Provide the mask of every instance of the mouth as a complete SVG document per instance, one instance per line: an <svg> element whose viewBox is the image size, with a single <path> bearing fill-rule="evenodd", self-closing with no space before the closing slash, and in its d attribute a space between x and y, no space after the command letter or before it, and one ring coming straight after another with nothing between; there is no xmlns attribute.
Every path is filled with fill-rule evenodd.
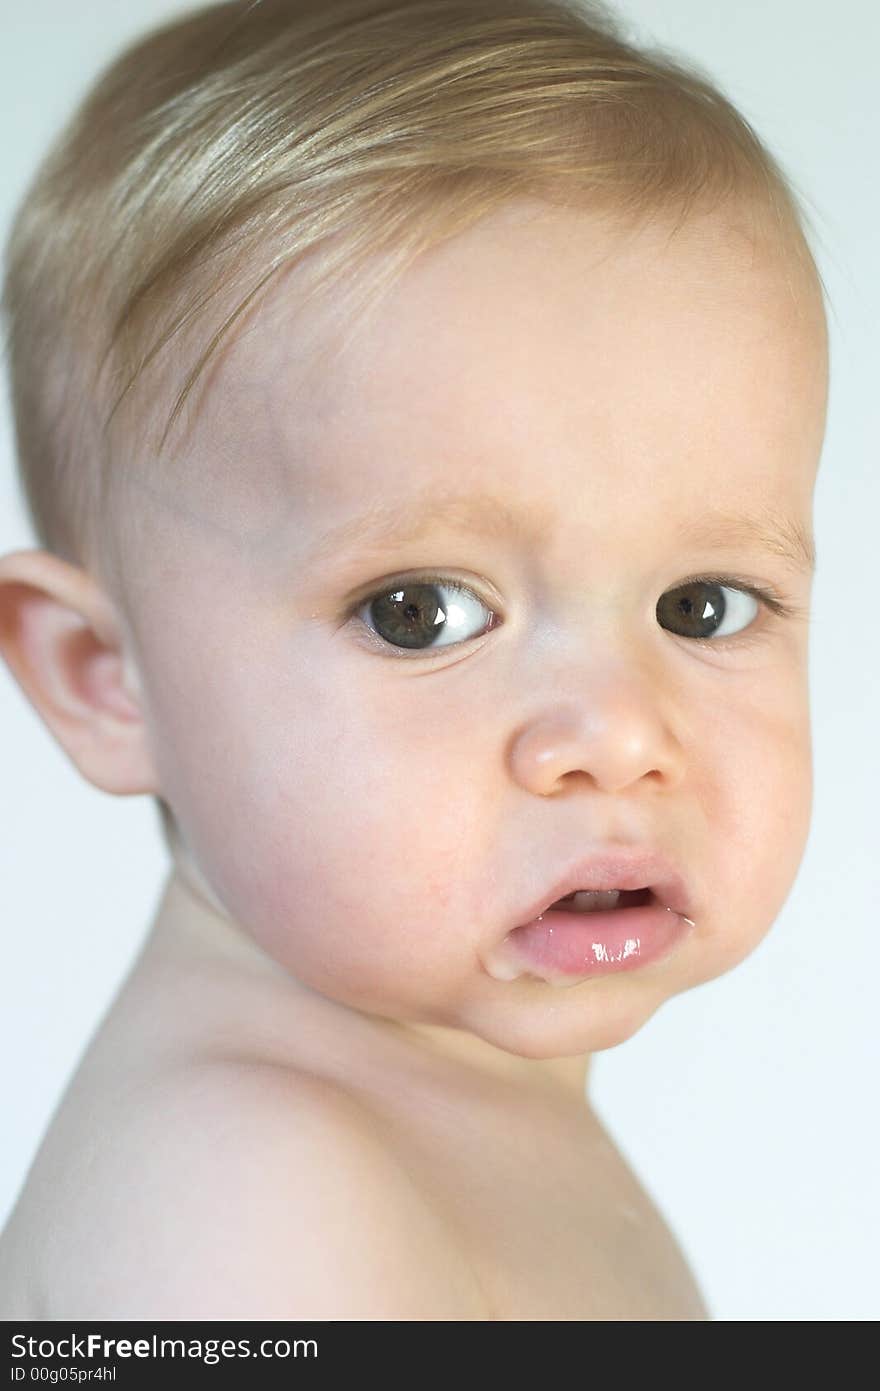
<svg viewBox="0 0 880 1391"><path fill-rule="evenodd" d="M690 893L683 877L662 854L609 848L577 863L513 921L493 957L488 973L501 982L510 982L525 974L553 986L567 986L598 977L628 973L664 963L688 937L694 926Z"/></svg>
<svg viewBox="0 0 880 1391"><path fill-rule="evenodd" d="M684 878L665 857L656 852L624 852L607 850L575 864L533 904L518 915L511 927L526 926L554 912L586 914L593 913L626 913L637 908L656 907L680 916L693 926L691 896Z"/></svg>

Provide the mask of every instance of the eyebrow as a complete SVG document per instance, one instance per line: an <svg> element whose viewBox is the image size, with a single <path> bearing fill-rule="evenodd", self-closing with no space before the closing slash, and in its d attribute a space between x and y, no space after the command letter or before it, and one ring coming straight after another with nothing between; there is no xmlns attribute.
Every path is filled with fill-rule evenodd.
<svg viewBox="0 0 880 1391"><path fill-rule="evenodd" d="M547 542L553 530L553 511L532 507L518 507L486 493L427 493L416 496L406 506L378 505L323 534L309 551L309 561L325 559L355 546L359 552L381 551L395 543L418 541L444 525L491 539L517 538L535 546ZM752 545L779 558L796 569L812 573L818 564L813 536L796 521L766 509L756 516L713 510L676 529L676 540L687 544L714 547Z"/></svg>
<svg viewBox="0 0 880 1391"><path fill-rule="evenodd" d="M552 514L514 506L487 493L462 494L458 492L440 493L426 492L415 497L406 505L378 505L323 534L309 552L309 560L321 560L340 550L355 546L362 551L380 550L394 543L419 540L444 526L493 539L515 537L534 544L545 541L551 530Z"/></svg>
<svg viewBox="0 0 880 1391"><path fill-rule="evenodd" d="M817 569L816 547L812 534L794 519L766 510L755 516L713 510L679 529L678 535L686 543L714 546L752 545L785 561L795 569L812 573Z"/></svg>

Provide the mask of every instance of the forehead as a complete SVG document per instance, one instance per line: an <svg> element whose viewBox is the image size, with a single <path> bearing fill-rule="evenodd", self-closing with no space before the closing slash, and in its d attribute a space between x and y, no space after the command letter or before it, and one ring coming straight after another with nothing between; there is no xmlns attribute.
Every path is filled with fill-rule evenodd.
<svg viewBox="0 0 880 1391"><path fill-rule="evenodd" d="M264 537L281 536L291 517L316 527L378 486L403 499L434 478L445 487L459 482L484 495L495 485L537 507L554 498L554 479L568 486L577 467L593 504L663 505L688 476L734 501L758 489L772 505L774 490L816 467L824 425L827 361L824 310L817 284L792 255L786 255L741 211L689 219L674 235L669 221L627 231L589 212L520 200L420 256L352 333L344 295L330 293L304 309L295 275L283 278L227 354L206 401L199 443L222 477L212 480L210 514L215 523Z"/></svg>

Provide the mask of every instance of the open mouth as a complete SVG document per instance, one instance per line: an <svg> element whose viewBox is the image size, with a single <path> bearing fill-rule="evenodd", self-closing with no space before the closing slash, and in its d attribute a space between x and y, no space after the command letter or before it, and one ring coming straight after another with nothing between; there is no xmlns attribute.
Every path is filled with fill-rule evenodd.
<svg viewBox="0 0 880 1391"><path fill-rule="evenodd" d="M657 878L656 887L575 889L550 903L521 925L511 930L500 944L490 972L497 980L512 981L521 975L532 976L548 984L562 986L605 974L638 970L664 959L685 939L694 922L679 909L689 907L684 884L671 873L666 880ZM615 869L633 882L627 865L616 865L603 880L606 887ZM593 877L594 866L585 866L584 878ZM602 882L603 868L600 864L594 878ZM639 866L639 878L645 871Z"/></svg>
<svg viewBox="0 0 880 1391"><path fill-rule="evenodd" d="M647 887L642 889L632 890L575 891L549 905L545 912L560 911L587 913L592 912L605 912L629 908L646 906L656 902L656 897L651 889Z"/></svg>

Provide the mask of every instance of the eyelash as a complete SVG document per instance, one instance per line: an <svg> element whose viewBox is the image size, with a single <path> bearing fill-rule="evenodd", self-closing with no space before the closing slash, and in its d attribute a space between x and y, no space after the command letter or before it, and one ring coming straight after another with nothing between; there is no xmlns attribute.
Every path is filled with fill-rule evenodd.
<svg viewBox="0 0 880 1391"><path fill-rule="evenodd" d="M755 598L778 619L789 620L805 616L805 610L786 601L778 591L770 587L757 586L731 575L702 575L689 576L671 588L682 588L692 584L715 585L737 590ZM380 587L363 595L347 609L343 621L350 621L372 600L380 597L405 584L422 585L439 585L454 592L462 591L476 595L492 613L491 606L471 586L443 574L423 574L394 576ZM718 650L726 650L729 644L748 647L762 639L765 634L748 630L722 639L682 639L693 645ZM439 649L416 652L410 657L403 656L403 649L396 649L364 624L364 628L369 636L369 644L383 652L392 652L406 660L435 656L440 651L450 651L459 646L464 646L468 640Z"/></svg>

